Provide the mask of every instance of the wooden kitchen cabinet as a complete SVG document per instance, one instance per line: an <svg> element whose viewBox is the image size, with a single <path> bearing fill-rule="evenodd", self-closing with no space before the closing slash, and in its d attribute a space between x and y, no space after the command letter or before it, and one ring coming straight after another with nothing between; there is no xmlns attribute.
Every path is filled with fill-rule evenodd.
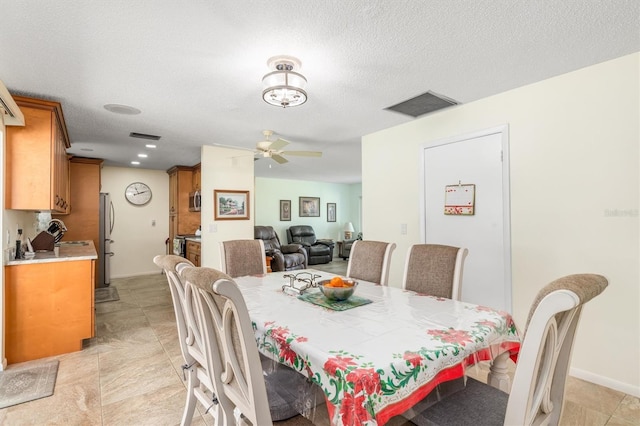
<svg viewBox="0 0 640 426"><path fill-rule="evenodd" d="M71 241L92 240L95 247L100 247L99 232L100 199L102 159L98 159L78 157L72 157L69 161L69 185L71 204L67 215L52 214L52 218L62 219L68 229L64 237L64 241ZM95 279L98 284L98 271L96 267ZM99 256L104 255L99 252Z"/></svg>
<svg viewBox="0 0 640 426"><path fill-rule="evenodd" d="M166 172L169 174L169 221L170 227L169 232L170 242L177 235L193 235L200 225L200 212L189 212L189 194L192 190L193 178L193 167L181 166L174 166Z"/></svg>
<svg viewBox="0 0 640 426"><path fill-rule="evenodd" d="M187 240L186 243L186 258L190 261L196 266L198 267L200 266L201 244L202 243L198 242Z"/></svg>
<svg viewBox="0 0 640 426"><path fill-rule="evenodd" d="M193 167L192 186L192 191L201 191L201 165L199 162L197 165Z"/></svg>
<svg viewBox="0 0 640 426"><path fill-rule="evenodd" d="M5 338L7 363L12 364L82 350L83 339L94 337L94 280L95 260L71 261L5 266L5 299L6 325Z"/></svg>
<svg viewBox="0 0 640 426"><path fill-rule="evenodd" d="M11 126L6 128L5 168L5 208L19 210L48 210L59 213L67 213L70 206L68 178L68 161L66 149L71 147L60 103L19 96L12 96L25 117L25 126Z"/></svg>

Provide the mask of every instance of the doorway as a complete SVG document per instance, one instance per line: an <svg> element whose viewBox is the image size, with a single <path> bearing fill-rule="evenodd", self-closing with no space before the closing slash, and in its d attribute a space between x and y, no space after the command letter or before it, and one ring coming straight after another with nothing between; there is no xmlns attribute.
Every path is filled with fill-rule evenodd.
<svg viewBox="0 0 640 426"><path fill-rule="evenodd" d="M509 179L508 125L436 141L423 145L423 162L422 169L423 199L421 205L422 240L431 244L442 244L468 248L469 253L465 261L462 286L462 300L511 312L511 269ZM445 215L445 190L458 187L472 188L475 192L472 215L469 209Z"/></svg>

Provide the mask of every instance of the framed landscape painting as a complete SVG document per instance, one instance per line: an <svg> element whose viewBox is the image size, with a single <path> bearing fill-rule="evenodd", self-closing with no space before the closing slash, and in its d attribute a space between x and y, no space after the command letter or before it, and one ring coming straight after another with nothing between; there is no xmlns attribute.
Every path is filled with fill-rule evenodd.
<svg viewBox="0 0 640 426"><path fill-rule="evenodd" d="M299 197L299 217L320 217L320 197Z"/></svg>
<svg viewBox="0 0 640 426"><path fill-rule="evenodd" d="M249 191L237 190L214 190L214 220L248 220L250 212L249 199Z"/></svg>

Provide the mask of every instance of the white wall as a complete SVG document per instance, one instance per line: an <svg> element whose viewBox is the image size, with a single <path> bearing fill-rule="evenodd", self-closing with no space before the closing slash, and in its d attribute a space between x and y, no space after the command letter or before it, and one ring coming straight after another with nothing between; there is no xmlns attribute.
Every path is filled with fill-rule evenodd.
<svg viewBox="0 0 640 426"><path fill-rule="evenodd" d="M157 273L161 272L152 261L155 255L167 253L165 242L169 235L169 201L168 197L169 177L166 171L134 168L109 167L104 166L101 172L102 192L110 193L115 212L115 221L112 237L111 249L115 254L111 259L111 278L117 278ZM135 206L127 202L124 195L126 187L133 182L145 182L152 191L152 199L146 206ZM152 220L155 220L156 225L152 227Z"/></svg>
<svg viewBox="0 0 640 426"><path fill-rule="evenodd" d="M585 307L574 348L572 374L640 397L640 323L639 228L640 52L467 104L457 106L363 138L363 230L368 239L395 241L398 245L392 261L390 284L398 286L401 280L405 254L409 245L420 242L418 217L419 165L417 158L421 144L509 123L510 132L513 304L516 323L523 327L530 306L538 290L552 280L568 274L590 272L606 275L610 283L604 293ZM400 235L399 223L408 223L408 235Z"/></svg>
<svg viewBox="0 0 640 426"><path fill-rule="evenodd" d="M343 229L346 222L352 222L357 233L360 229L359 216L357 207L362 188L361 184L342 184L266 178L255 178L256 192L256 225L273 226L283 244L287 243L286 229L294 225L309 225L313 227L318 238L332 239L336 241L343 238ZM299 197L320 197L320 217L299 217ZM280 200L291 200L291 221L280 221ZM327 203L336 203L336 222L327 222Z"/></svg>
<svg viewBox="0 0 640 426"><path fill-rule="evenodd" d="M254 239L253 229L255 213L254 167L252 155L247 155L247 150L241 150L210 146L203 146L201 152L201 178L202 196L201 219L202 231L201 254L201 266L221 269L219 242L236 239ZM249 220L220 220L214 221L214 199L213 195L216 190L250 190L250 215Z"/></svg>

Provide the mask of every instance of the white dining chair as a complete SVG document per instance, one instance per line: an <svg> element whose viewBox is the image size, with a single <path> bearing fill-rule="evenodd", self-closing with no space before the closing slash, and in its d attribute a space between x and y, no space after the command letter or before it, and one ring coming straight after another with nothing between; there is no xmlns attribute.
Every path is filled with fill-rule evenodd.
<svg viewBox="0 0 640 426"><path fill-rule="evenodd" d="M463 268L465 259L469 249L437 244L415 244L410 247L407 254L405 264L402 288L408 290L439 297L460 300Z"/></svg>
<svg viewBox="0 0 640 426"><path fill-rule="evenodd" d="M571 356L572 347L583 304L600 294L609 284L605 277L593 274L578 274L564 277L551 282L539 292L530 310L525 333L518 356L512 387L509 394L469 377L464 389L450 395L410 419L416 425L443 426L476 425L558 425L562 414L565 385Z"/></svg>
<svg viewBox="0 0 640 426"><path fill-rule="evenodd" d="M263 240L255 239L251 240L232 240L220 242L221 270L225 273L233 278L243 276L267 273L265 248Z"/></svg>
<svg viewBox="0 0 640 426"><path fill-rule="evenodd" d="M205 369L217 392L222 425L239 424L241 420L255 426L272 425L272 421L266 387L261 363L254 336L252 325L244 299L238 287L230 276L211 268L186 268L181 275L194 298L198 328L202 334L205 359Z"/></svg>
<svg viewBox="0 0 640 426"><path fill-rule="evenodd" d="M346 276L350 278L367 281L382 285L387 285L388 281L390 263L392 254L397 244L384 242L367 240L355 240L351 248L347 269Z"/></svg>
<svg viewBox="0 0 640 426"><path fill-rule="evenodd" d="M192 299L185 294L186 290L180 274L183 270L195 267L192 263L183 257L172 255L157 255L153 260L156 265L163 269L167 278L172 297L181 352L185 363L182 367L187 376L187 397L183 414L181 425L190 425L198 402L216 419L218 419L218 408L216 395L208 376L202 367L205 360L202 347L201 333L194 330L195 320L193 314Z"/></svg>

